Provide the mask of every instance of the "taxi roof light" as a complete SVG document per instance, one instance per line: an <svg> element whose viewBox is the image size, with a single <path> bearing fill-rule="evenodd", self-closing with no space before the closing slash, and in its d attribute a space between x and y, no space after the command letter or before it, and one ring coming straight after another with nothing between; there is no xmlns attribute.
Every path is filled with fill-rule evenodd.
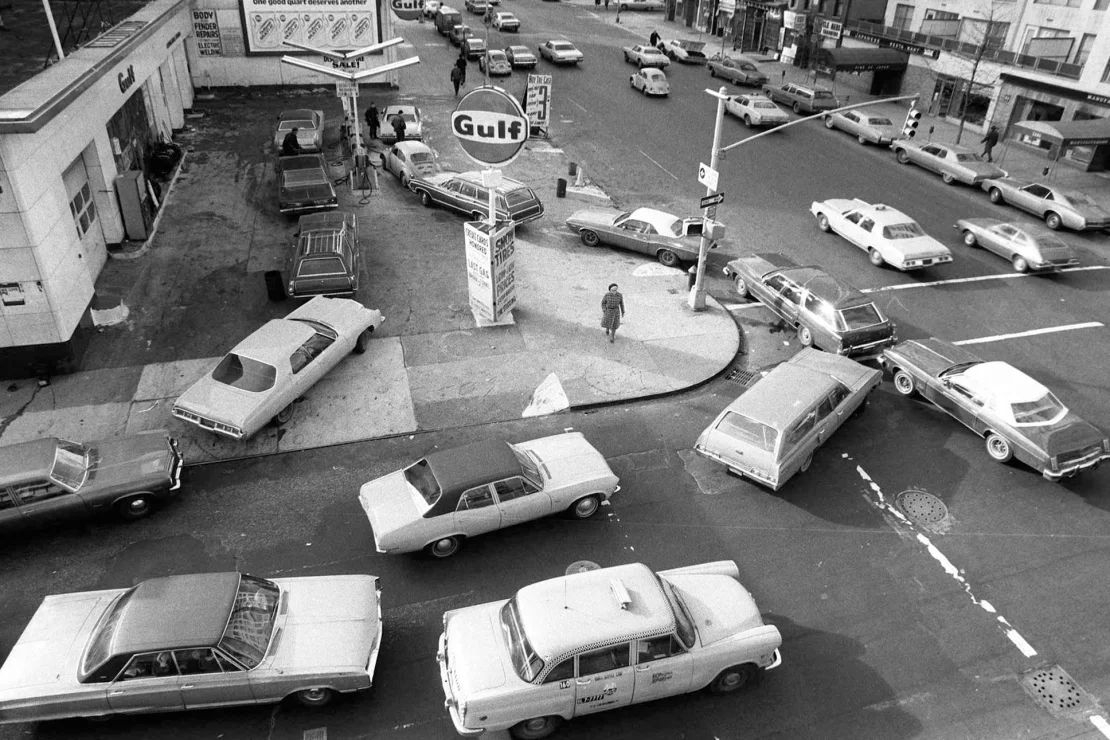
<svg viewBox="0 0 1110 740"><path fill-rule="evenodd" d="M627 589L619 579L614 579L610 581L610 590L619 606L623 610L627 610L632 601L631 597Z"/></svg>

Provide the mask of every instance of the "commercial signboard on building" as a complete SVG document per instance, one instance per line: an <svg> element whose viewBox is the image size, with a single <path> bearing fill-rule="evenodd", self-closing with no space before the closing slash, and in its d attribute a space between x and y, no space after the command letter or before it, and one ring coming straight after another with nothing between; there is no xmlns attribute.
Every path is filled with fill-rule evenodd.
<svg viewBox="0 0 1110 740"><path fill-rule="evenodd" d="M286 54L298 52L285 45L285 41L293 41L320 49L342 51L357 49L381 41L376 2L372 0L240 0L247 51L251 54Z"/></svg>
<svg viewBox="0 0 1110 740"><path fill-rule="evenodd" d="M220 29L217 18L217 11L213 9L192 9L192 16L194 33L198 54L202 56L220 56L223 52L223 47Z"/></svg>
<svg viewBox="0 0 1110 740"><path fill-rule="evenodd" d="M940 49L931 49L924 47L859 31L848 27L844 32L845 36L874 44L882 48L890 48L899 50L907 53L939 59L940 55Z"/></svg>
<svg viewBox="0 0 1110 740"><path fill-rule="evenodd" d="M834 40L838 40L840 38L842 31L842 24L837 21L825 19L822 22L820 29L820 36Z"/></svg>
<svg viewBox="0 0 1110 740"><path fill-rule="evenodd" d="M465 253L468 278L469 302L478 322L497 323L507 319L516 302L515 263L515 228L511 223L492 226L485 221L464 223Z"/></svg>

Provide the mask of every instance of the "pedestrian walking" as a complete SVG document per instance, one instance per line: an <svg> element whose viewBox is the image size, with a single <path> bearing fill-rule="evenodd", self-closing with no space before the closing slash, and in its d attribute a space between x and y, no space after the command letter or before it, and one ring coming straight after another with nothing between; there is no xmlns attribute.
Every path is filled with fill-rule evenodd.
<svg viewBox="0 0 1110 740"><path fill-rule="evenodd" d="M455 97L458 97L459 92L462 79L462 70L457 66L453 66L450 73L450 79L453 85Z"/></svg>
<svg viewBox="0 0 1110 740"><path fill-rule="evenodd" d="M608 10L610 2L610 0L605 0L604 4L606 12Z"/></svg>
<svg viewBox="0 0 1110 740"><path fill-rule="evenodd" d="M657 48L658 44L660 40L660 36L656 30L653 30L649 37L649 46Z"/></svg>
<svg viewBox="0 0 1110 740"><path fill-rule="evenodd" d="M367 109L365 115L367 126L369 139L377 139L380 125L380 113L375 103L371 102L370 106Z"/></svg>
<svg viewBox="0 0 1110 740"><path fill-rule="evenodd" d="M615 22L616 24L620 24L620 19L621 9L622 5L618 2L617 10L615 18Z"/></svg>
<svg viewBox="0 0 1110 740"><path fill-rule="evenodd" d="M997 126L992 125L986 135L980 140L984 145L984 150L983 154L987 159L988 162L993 162L992 155L993 147L998 143L999 137L999 132Z"/></svg>
<svg viewBox="0 0 1110 740"><path fill-rule="evenodd" d="M300 130L295 126L285 137L282 143L281 152L282 156L291 156L300 154L304 151L299 144L297 133Z"/></svg>
<svg viewBox="0 0 1110 740"><path fill-rule="evenodd" d="M615 341L615 334L625 313L625 308L622 295L618 290L618 285L615 283L608 285L608 289L601 301L602 318L601 323L611 343Z"/></svg>
<svg viewBox="0 0 1110 740"><path fill-rule="evenodd" d="M391 123L396 136L396 141L400 142L405 140L406 124L403 116L399 115L392 116Z"/></svg>

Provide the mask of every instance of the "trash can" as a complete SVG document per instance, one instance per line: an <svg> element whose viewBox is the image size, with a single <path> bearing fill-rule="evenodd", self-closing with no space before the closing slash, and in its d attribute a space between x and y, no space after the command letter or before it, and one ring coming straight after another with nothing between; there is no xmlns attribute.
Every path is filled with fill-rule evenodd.
<svg viewBox="0 0 1110 740"><path fill-rule="evenodd" d="M264 273L267 293L269 300L274 301L283 301L287 298L282 277L281 272L277 270L269 270Z"/></svg>
<svg viewBox="0 0 1110 740"><path fill-rule="evenodd" d="M556 193L556 197L561 198L565 197L566 193L567 185L567 180L563 178L558 178L557 181Z"/></svg>
<svg viewBox="0 0 1110 740"><path fill-rule="evenodd" d="M578 167L577 163L572 161L569 164L568 172L569 176L575 176L577 173Z"/></svg>

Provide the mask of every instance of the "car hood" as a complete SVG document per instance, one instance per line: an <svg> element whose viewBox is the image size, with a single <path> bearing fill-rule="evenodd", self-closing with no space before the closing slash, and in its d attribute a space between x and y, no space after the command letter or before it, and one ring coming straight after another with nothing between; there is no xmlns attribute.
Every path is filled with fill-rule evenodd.
<svg viewBox="0 0 1110 740"><path fill-rule="evenodd" d="M77 684L78 665L89 637L99 618L122 589L46 596L0 668L0 701L44 693L57 684Z"/></svg>
<svg viewBox="0 0 1110 740"><path fill-rule="evenodd" d="M539 460L553 487L565 487L569 485L596 482L607 487L616 485L616 476L601 453L590 444L581 433L572 432L547 437L524 443L518 446L533 453Z"/></svg>
<svg viewBox="0 0 1110 740"><path fill-rule="evenodd" d="M261 392L252 392L236 388L214 380L209 372L183 393L173 405L188 410L206 418L236 426L247 433L245 426L252 416L259 411L270 397L274 389Z"/></svg>
<svg viewBox="0 0 1110 740"><path fill-rule="evenodd" d="M372 528L376 543L385 550L390 544L390 539L405 527L421 518L423 512L417 508L417 500L420 496L406 478L403 471L397 471L366 483L360 488L359 500Z"/></svg>
<svg viewBox="0 0 1110 740"><path fill-rule="evenodd" d="M621 211L613 209L605 209L596 208L592 209L581 209L571 214L566 221L567 225L580 226L596 226L611 227L622 213Z"/></svg>
<svg viewBox="0 0 1110 740"><path fill-rule="evenodd" d="M174 455L165 432L148 432L125 437L100 440L89 445L96 451L97 456L86 484L88 490L104 489L122 485L140 485L147 481L163 481L169 478L172 471Z"/></svg>
<svg viewBox="0 0 1110 740"><path fill-rule="evenodd" d="M683 602L690 611L703 645L710 645L732 636L760 627L764 624L754 600L746 588L735 579L724 575L668 575L666 579L677 587Z"/></svg>
<svg viewBox="0 0 1110 740"><path fill-rule="evenodd" d="M447 671L457 697L461 700L472 698L481 693L501 688L507 683L509 667L507 663L506 647L498 617L501 607L507 602L502 601L447 612L446 637L448 657Z"/></svg>
<svg viewBox="0 0 1110 740"><path fill-rule="evenodd" d="M1099 445L1107 437L1099 429L1069 411L1061 420L1051 425L1039 426L1025 426L1019 427L1020 432L1050 457L1069 452L1074 452L1095 445Z"/></svg>
<svg viewBox="0 0 1110 740"><path fill-rule="evenodd" d="M314 200L331 198L335 198L335 193L329 183L317 183L316 184L302 185L287 187L283 186L281 190L282 199L295 201Z"/></svg>
<svg viewBox="0 0 1110 740"><path fill-rule="evenodd" d="M296 671L326 670L343 667L358 670L366 667L379 642L381 628L380 607L376 576L346 575L274 580L287 592L286 617L281 627L282 631L272 649L272 668Z"/></svg>
<svg viewBox="0 0 1110 740"><path fill-rule="evenodd" d="M934 338L906 341L884 350L884 356L895 362L905 362L920 369L928 375L935 377L945 370L957 364L979 360L976 356L957 346L948 344Z"/></svg>

